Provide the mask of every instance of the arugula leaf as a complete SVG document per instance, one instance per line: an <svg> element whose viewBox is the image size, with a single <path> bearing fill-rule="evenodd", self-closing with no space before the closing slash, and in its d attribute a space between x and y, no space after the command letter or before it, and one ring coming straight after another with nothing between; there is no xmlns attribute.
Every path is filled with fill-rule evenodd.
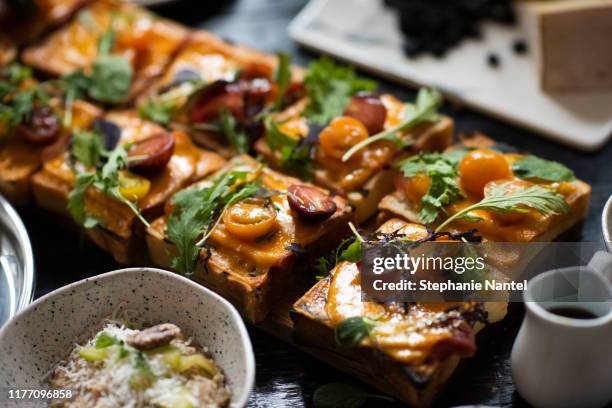
<svg viewBox="0 0 612 408"><path fill-rule="evenodd" d="M73 134L71 152L78 161L82 163L87 167L94 167L97 165L101 158L107 156L108 154L104 147L102 137L99 133L86 131L76 130Z"/></svg>
<svg viewBox="0 0 612 408"><path fill-rule="evenodd" d="M331 119L342 115L348 103L351 96L360 91L370 91L376 88L376 83L373 81L359 78L356 76L353 68L349 66L336 65L331 59L324 57L311 63L305 76L304 82L309 98L309 104L303 113L312 122L319 125L326 125Z"/></svg>
<svg viewBox="0 0 612 408"><path fill-rule="evenodd" d="M311 155L312 145L303 138L299 139L294 138L282 132L278 126L273 120L271 116L267 116L264 120L264 124L266 129L266 141L271 150L280 152L280 163L281 167L290 173L297 175L301 178L307 179L310 178L312 171L312 162Z"/></svg>
<svg viewBox="0 0 612 408"><path fill-rule="evenodd" d="M230 111L224 107L222 107L219 112L219 122L222 131L232 147L239 153L246 153L249 149L249 139L247 134L243 131L239 129L237 121Z"/></svg>
<svg viewBox="0 0 612 408"><path fill-rule="evenodd" d="M416 103L413 105L408 105L405 110L403 119L401 123L391 129L379 133L370 137L355 145L344 154L342 158L343 162L348 161L353 154L370 144L382 140L390 140L401 146L405 146L409 142L402 139L397 133L403 132L416 127L426 122L434 122L440 119L440 115L437 111L443 101L441 94L436 89L421 88L417 95Z"/></svg>
<svg viewBox="0 0 612 408"><path fill-rule="evenodd" d="M192 274L200 252L200 246L207 237L221 217L226 208L234 203L253 195L258 191L260 186L258 181L246 182L247 173L233 170L229 170L214 178L210 186L202 188L192 187L178 192L172 199L173 210L168 219L166 234L169 240L177 247L179 255L172 260L172 268L183 274Z"/></svg>
<svg viewBox="0 0 612 408"><path fill-rule="evenodd" d="M452 155L447 153L420 153L419 155L408 158L400 163L400 170L404 176L409 178L419 175L426 175L430 180L430 186L427 192L421 199L421 208L418 215L420 221L425 224L429 224L437 219L440 213L446 206L462 197L458 182L459 172L458 174L457 166L462 156L455 151Z"/></svg>
<svg viewBox="0 0 612 408"><path fill-rule="evenodd" d="M576 179L574 172L572 170L560 163L543 159L534 155L527 155L513 164L513 172L519 177L525 179L537 179L551 181L565 181L570 182Z"/></svg>
<svg viewBox="0 0 612 408"><path fill-rule="evenodd" d="M527 213L529 208L533 209L543 214L561 214L569 212L571 209L563 196L555 191L536 185L525 187L515 190L508 189L510 181L498 185L492 189L484 199L477 203L465 208L451 216L436 228L436 232L440 231L446 226L456 219L465 219L475 223L482 219L469 215L469 212L476 210L485 210L500 213Z"/></svg>
<svg viewBox="0 0 612 408"><path fill-rule="evenodd" d="M372 330L375 326L376 322L366 317L351 317L344 320L335 328L334 335L337 344L343 346L356 346L360 343L362 339L370 335Z"/></svg>
<svg viewBox="0 0 612 408"><path fill-rule="evenodd" d="M126 58L116 55L105 55L97 58L92 66L91 83L89 90L89 94L92 98L101 102L115 103L120 102L128 96L132 81L133 73L131 65Z"/></svg>
<svg viewBox="0 0 612 408"><path fill-rule="evenodd" d="M278 87L278 92L274 106L272 111L277 111L281 110L283 102L284 97L287 89L291 82L291 57L289 54L282 52L277 53L278 59L278 65L276 69L275 76L275 81Z"/></svg>

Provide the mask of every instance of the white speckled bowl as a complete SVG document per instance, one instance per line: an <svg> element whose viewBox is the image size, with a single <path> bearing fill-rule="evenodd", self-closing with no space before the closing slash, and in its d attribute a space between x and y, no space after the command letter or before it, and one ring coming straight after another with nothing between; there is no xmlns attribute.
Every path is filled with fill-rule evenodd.
<svg viewBox="0 0 612 408"><path fill-rule="evenodd" d="M224 371L232 392L231 407L245 407L254 382L255 368L252 346L245 327L237 311L225 300L211 291L177 274L153 268L130 268L111 272L77 282L59 289L37 300L6 324L0 331L0 387L39 387L48 371L72 350L75 341L82 341L100 327L101 322L112 314L121 303L125 309L137 311L136 323L153 323L171 322L176 324L197 343L207 347L216 361Z"/></svg>

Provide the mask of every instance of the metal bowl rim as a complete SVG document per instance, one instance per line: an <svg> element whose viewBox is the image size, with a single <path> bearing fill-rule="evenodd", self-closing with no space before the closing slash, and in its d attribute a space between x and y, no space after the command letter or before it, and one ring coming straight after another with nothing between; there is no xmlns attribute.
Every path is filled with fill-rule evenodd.
<svg viewBox="0 0 612 408"><path fill-rule="evenodd" d="M32 302L35 294L36 278L33 252L30 239L26 229L20 217L14 208L4 197L0 195L0 210L6 213L11 224L7 226L13 231L23 258L23 284L18 297L19 297L16 309L9 319L22 310Z"/></svg>

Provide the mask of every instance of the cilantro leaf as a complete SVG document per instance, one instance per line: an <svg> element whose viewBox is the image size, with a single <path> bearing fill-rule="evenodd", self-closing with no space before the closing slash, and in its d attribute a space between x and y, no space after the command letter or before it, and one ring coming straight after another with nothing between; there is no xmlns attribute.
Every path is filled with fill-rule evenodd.
<svg viewBox="0 0 612 408"><path fill-rule="evenodd" d="M76 176L74 188L69 192L68 198L67 209L74 220L80 225L84 225L86 220L86 213L85 209L86 205L85 200L86 191L95 182L95 175L88 173L78 173Z"/></svg>
<svg viewBox="0 0 612 408"><path fill-rule="evenodd" d="M291 82L291 56L286 53L280 52L277 54L278 58L278 65L276 69L275 76L275 81L278 87L278 92L275 103L273 109L274 111L278 111L282 108L283 102L284 97L287 89Z"/></svg>
<svg viewBox="0 0 612 408"><path fill-rule="evenodd" d="M527 155L513 164L513 172L519 177L525 179L537 179L551 181L565 181L570 182L576 179L574 172L570 169L562 164L554 161L549 161L533 155Z"/></svg>
<svg viewBox="0 0 612 408"><path fill-rule="evenodd" d="M69 212L75 221L86 228L91 228L101 223L96 218L86 213L85 202L86 191L90 187L94 187L105 195L112 197L128 206L144 225L148 227L149 223L142 215L137 205L122 195L120 190L121 184L119 172L125 168L128 154L124 146L119 145L113 150L109 152L104 149L100 142L94 142L85 139L96 139L91 134L83 133L76 151L72 151L76 158L80 157L91 163L96 162L97 167L95 173L83 172L77 172L74 189L69 193L67 207ZM99 167L101 157L106 159L106 163Z"/></svg>
<svg viewBox="0 0 612 408"><path fill-rule="evenodd" d="M246 153L249 149L249 139L247 134L239 128L237 121L230 111L224 107L222 107L219 112L219 121L222 132L236 152L241 153Z"/></svg>
<svg viewBox="0 0 612 408"><path fill-rule="evenodd" d="M32 69L17 62L14 62L9 64L2 69L2 76L11 84L17 86L24 82L32 77Z"/></svg>
<svg viewBox="0 0 612 408"><path fill-rule="evenodd" d="M355 145L343 155L342 161L348 161L353 154L370 144L380 140L389 140L394 142L401 147L408 145L410 142L402 139L398 134L418 126L427 122L434 122L440 119L440 115L437 111L443 101L441 94L434 89L421 88L417 95L416 103L413 105L409 104L406 108L401 123L390 129L371 136L370 137Z"/></svg>
<svg viewBox="0 0 612 408"><path fill-rule="evenodd" d="M373 81L359 78L356 76L353 68L349 66L336 65L333 61L328 58L324 57L312 63L311 63L305 76L304 82L309 98L309 104L303 113L312 122L319 125L326 125L331 119L342 115L348 103L351 96L360 91L369 91L374 90L377 84Z"/></svg>
<svg viewBox="0 0 612 408"><path fill-rule="evenodd" d="M462 197L462 194L458 184L458 178L459 176L457 168L460 156L456 154L451 155L447 153L422 153L418 155L408 158L400 163L400 170L404 176L409 178L419 175L424 175L430 178L430 185L428 191L421 199L421 208L418 215L420 221L426 225L436 220L443 208Z"/></svg>
<svg viewBox="0 0 612 408"><path fill-rule="evenodd" d="M89 90L89 95L94 99L101 102L114 103L120 102L128 96L132 81L133 73L131 65L126 58L116 55L104 55L97 58L92 66L91 83Z"/></svg>
<svg viewBox="0 0 612 408"><path fill-rule="evenodd" d="M195 268L196 263L200 253L200 246L214 227L227 207L239 201L255 194L259 189L259 182L246 182L247 173L230 170L219 175L213 179L211 185L203 188L192 187L179 192L172 197L173 210L168 219L166 230L167 237L176 247L179 254L172 261L172 268L183 274L191 274Z"/></svg>
<svg viewBox="0 0 612 408"><path fill-rule="evenodd" d="M104 147L103 141L101 135L96 132L91 132L78 130L73 133L71 152L78 161L82 163L87 167L95 167L103 156L108 154Z"/></svg>
<svg viewBox="0 0 612 408"><path fill-rule="evenodd" d="M273 120L271 116L267 116L264 120L264 124L266 129L266 140L269 147L273 152L280 152L280 164L283 169L292 174L298 175L302 178L308 179L311 175L312 171L312 161L311 156L312 144L308 143L304 138L296 139L282 132L278 126Z"/></svg>

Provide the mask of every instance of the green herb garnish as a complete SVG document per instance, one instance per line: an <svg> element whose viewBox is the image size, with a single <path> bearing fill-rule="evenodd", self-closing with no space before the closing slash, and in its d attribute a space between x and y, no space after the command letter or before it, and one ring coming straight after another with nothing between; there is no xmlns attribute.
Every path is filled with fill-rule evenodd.
<svg viewBox="0 0 612 408"><path fill-rule="evenodd" d="M376 322L366 317L351 317L342 321L335 329L335 340L338 345L351 347L356 346L360 343L362 339L370 335L372 330L375 326Z"/></svg>
<svg viewBox="0 0 612 408"><path fill-rule="evenodd" d="M200 248L226 209L231 205L255 194L260 188L260 181L247 182L248 173L239 171L234 170L224 172L212 180L212 185L202 188L192 187L181 191L174 195L171 201L174 207L170 215L166 229L166 234L169 240L177 247L179 255L172 260L172 267L180 273L188 274L192 273L200 253Z"/></svg>
<svg viewBox="0 0 612 408"><path fill-rule="evenodd" d="M549 181L565 181L570 182L576 179L574 172L562 164L557 162L543 159L533 155L527 155L514 163L512 167L515 175L523 179L537 179Z"/></svg>
<svg viewBox="0 0 612 408"><path fill-rule="evenodd" d="M313 398L313 404L315 408L358 408L364 405L369 398L393 401L391 397L375 394L368 393L360 388L353 385L339 382L334 382L319 387L315 390Z"/></svg>
<svg viewBox="0 0 612 408"><path fill-rule="evenodd" d="M424 153L408 158L400 163L400 170L404 176L409 178L419 175L424 175L430 178L430 186L427 192L421 199L421 206L418 216L421 223L428 224L434 221L438 218L439 214L446 206L462 197L458 182L459 172L458 174L457 166L462 157L461 153L465 154L466 150L460 150L447 153Z"/></svg>
<svg viewBox="0 0 612 408"><path fill-rule="evenodd" d="M102 157L106 157L108 153L104 147L102 136L96 132L76 130L73 134L71 152L76 159L87 167L95 167L99 162Z"/></svg>
<svg viewBox="0 0 612 408"><path fill-rule="evenodd" d="M138 390L142 390L148 388L152 383L155 377L146 358L144 353L139 351L135 353L132 362L133 366L137 371L137 373L131 376L129 380L129 384L131 388Z"/></svg>
<svg viewBox="0 0 612 408"><path fill-rule="evenodd" d="M303 138L297 139L282 132L277 124L273 120L271 116L267 116L264 120L264 124L266 129L266 140L269 147L272 151L280 153L280 164L283 169L290 173L305 179L310 178L312 171L312 164L311 153L312 145L304 141Z"/></svg>
<svg viewBox="0 0 612 408"><path fill-rule="evenodd" d="M170 122L175 107L160 100L149 100L139 105L138 110L141 117L145 119L150 120L159 124L166 125Z"/></svg>
<svg viewBox="0 0 612 408"><path fill-rule="evenodd" d="M99 349L106 348L111 346L120 344L119 340L115 337L111 336L105 332L101 332L96 338L95 344L95 348Z"/></svg>
<svg viewBox="0 0 612 408"><path fill-rule="evenodd" d="M356 76L353 68L349 66L336 65L333 61L328 58L324 57L312 63L311 63L305 76L304 82L309 98L309 103L303 114L312 122L319 125L326 125L330 120L343 114L349 101L351 96L361 91L370 91L376 88L376 83L373 81L359 78Z"/></svg>
<svg viewBox="0 0 612 408"><path fill-rule="evenodd" d="M69 212L75 221L86 228L91 228L100 224L96 218L86 213L85 198L88 188L93 187L105 194L127 205L146 227L150 225L142 215L136 204L123 196L120 191L120 179L119 172L126 167L128 154L125 147L119 145L112 151L107 151L96 142L92 141L88 143L80 141L77 149L78 153L73 148L72 155L79 155L86 160L93 160L96 154L99 161L102 157L106 159L105 163L100 168L99 163L94 173L86 172L77 172L74 189L69 193L67 207ZM99 137L96 133L86 133L81 135L82 139L89 135L94 138ZM92 153L95 149L97 153Z"/></svg>
<svg viewBox="0 0 612 408"><path fill-rule="evenodd" d="M222 107L219 112L219 122L222 132L235 151L240 154L248 152L249 148L249 136L241 129L240 129L237 121L230 111L224 107Z"/></svg>
<svg viewBox="0 0 612 408"><path fill-rule="evenodd" d="M276 83L278 87L278 93L274 105L273 110L278 111L282 108L283 100L287 89L291 82L291 57L289 54L282 52L277 53L278 59L278 63L275 74L274 78Z"/></svg>
<svg viewBox="0 0 612 408"><path fill-rule="evenodd" d="M355 145L343 155L342 161L348 161L356 152L370 144L382 140L387 140L392 141L401 147L406 146L411 142L401 139L398 133L406 131L427 122L434 122L440 119L438 109L441 105L443 101L441 94L434 89L421 88L418 93L415 105L408 105L405 110L404 117L401 123L391 129L379 133L370 137Z"/></svg>
<svg viewBox="0 0 612 408"><path fill-rule="evenodd" d="M465 219L471 222L477 222L482 219L468 214L475 210L485 210L500 213L527 213L529 209L533 209L543 214L560 214L569 212L570 208L562 195L552 190L536 185L523 188L513 191L507 191L511 182L507 182L495 186L484 199L475 204L465 208L451 216L436 228L436 231L440 231L454 220L461 219Z"/></svg>
<svg viewBox="0 0 612 408"><path fill-rule="evenodd" d="M92 66L91 85L89 89L89 94L92 98L101 102L116 103L121 101L128 96L133 77L132 67L126 58L116 55L105 55L97 58Z"/></svg>

